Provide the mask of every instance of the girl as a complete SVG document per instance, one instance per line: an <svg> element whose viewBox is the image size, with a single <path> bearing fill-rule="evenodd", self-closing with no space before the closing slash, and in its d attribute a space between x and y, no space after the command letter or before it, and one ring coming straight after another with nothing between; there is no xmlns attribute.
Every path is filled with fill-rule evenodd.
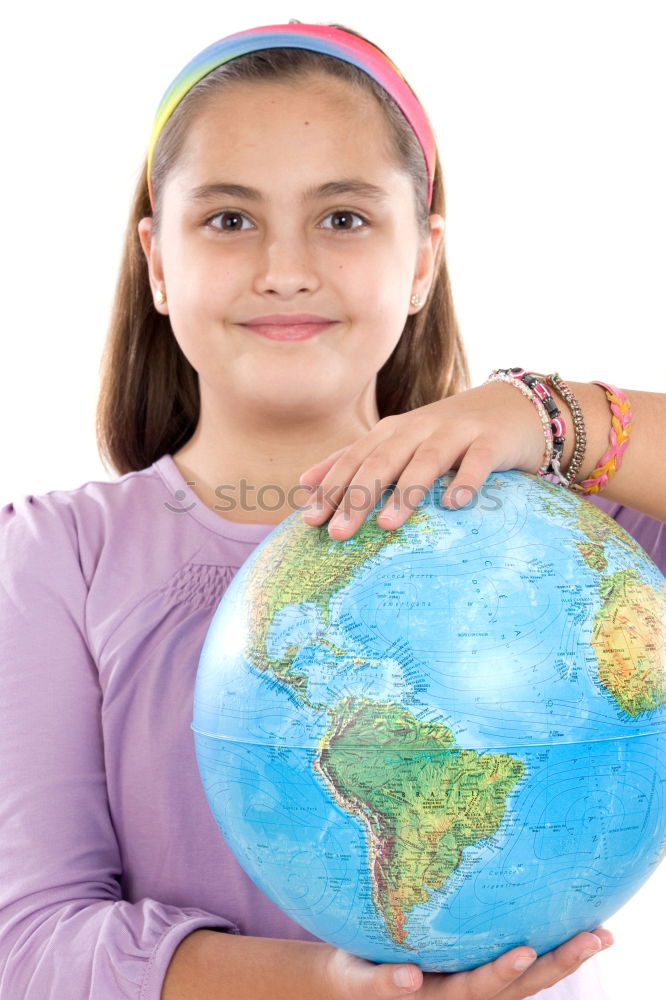
<svg viewBox="0 0 666 1000"><path fill-rule="evenodd" d="M406 995L449 1000L598 997L594 965L583 962L613 941L608 931L585 932L540 958L525 945L478 969L454 975L422 974L415 965L375 966L317 941L284 916L248 881L221 839L200 788L190 729L194 676L209 621L232 575L260 540L318 486L306 518L319 524L339 508L328 529L337 538L350 537L386 484L398 481L397 502L380 523L395 528L438 474L459 467L446 499L454 507L495 468L570 470L577 462L576 481L599 480L618 470L629 433L625 396L615 394L619 430L605 471L595 477L596 460L606 448L609 411L605 389L576 385L559 404L571 431L554 436L526 380L516 373L466 392L466 365L454 315L443 250L444 200L440 169L427 119L407 85L381 51L347 30L309 24L251 30L211 46L178 76L160 107L131 215L105 364L98 423L100 447L121 478L18 501L2 509L0 644L3 682L0 890L2 905L0 997L32 1000L240 998L355 1000ZM663 482L645 483L648 426L663 413L661 397L631 392L636 426L625 461L607 489L611 499L663 517ZM658 521L615 507L618 518L629 517L637 537L655 553L664 540ZM587 426L588 451L581 454L582 418Z"/></svg>

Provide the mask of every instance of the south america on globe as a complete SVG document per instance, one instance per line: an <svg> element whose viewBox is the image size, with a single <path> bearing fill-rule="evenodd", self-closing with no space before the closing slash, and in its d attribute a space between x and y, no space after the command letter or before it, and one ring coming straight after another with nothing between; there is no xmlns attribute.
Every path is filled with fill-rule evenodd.
<svg viewBox="0 0 666 1000"><path fill-rule="evenodd" d="M338 541L294 514L272 531L237 573L214 614L202 652L195 686L193 730L202 785L219 828L243 868L269 898L310 933L373 962L414 962L427 971L455 971L478 966L521 944L541 953L606 920L636 892L666 854L666 580L642 548L608 516L584 499L527 473L495 472L472 505L455 512L440 506L449 477L439 479L402 528L387 533L376 525L377 506L351 540Z"/></svg>

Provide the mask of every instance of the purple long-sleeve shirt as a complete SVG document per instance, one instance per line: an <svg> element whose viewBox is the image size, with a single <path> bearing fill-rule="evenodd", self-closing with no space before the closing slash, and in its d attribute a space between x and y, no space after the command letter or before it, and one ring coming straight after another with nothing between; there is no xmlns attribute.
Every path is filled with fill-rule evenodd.
<svg viewBox="0 0 666 1000"><path fill-rule="evenodd" d="M150 467L109 482L90 482L74 490L25 497L0 509L0 837L0 1000L159 1000L166 969L179 941L201 927L267 937L313 939L280 911L251 883L227 848L210 813L199 779L191 730L193 688L199 655L212 615L233 574L273 526L232 523L203 505L184 481L170 455L164 456ZM601 501L602 505L666 568L666 524ZM602 997L593 960L577 974L538 996L552 1000ZM220 996L233 996L233 984L220 984Z"/></svg>

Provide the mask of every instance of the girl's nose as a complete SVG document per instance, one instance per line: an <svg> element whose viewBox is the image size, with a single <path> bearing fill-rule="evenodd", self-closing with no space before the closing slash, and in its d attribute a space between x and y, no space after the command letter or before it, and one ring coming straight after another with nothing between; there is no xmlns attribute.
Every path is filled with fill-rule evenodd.
<svg viewBox="0 0 666 1000"><path fill-rule="evenodd" d="M255 291L263 294L270 293L289 298L303 292L313 292L318 288L320 283L316 270L313 250L303 234L293 232L289 235L266 237L257 264L255 279Z"/></svg>

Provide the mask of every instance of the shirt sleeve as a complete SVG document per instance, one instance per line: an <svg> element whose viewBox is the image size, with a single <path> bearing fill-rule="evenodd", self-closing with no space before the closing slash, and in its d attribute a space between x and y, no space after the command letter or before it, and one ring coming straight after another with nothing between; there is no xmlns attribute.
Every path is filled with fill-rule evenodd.
<svg viewBox="0 0 666 1000"><path fill-rule="evenodd" d="M85 635L87 586L79 555L76 521L68 505L53 502L46 497L27 497L0 510L0 846L0 1000L158 1000L169 961L181 939L201 927L237 932L226 919L196 908L177 907L146 898L133 903L121 898L122 859L108 804L101 722L102 702L97 670Z"/></svg>

